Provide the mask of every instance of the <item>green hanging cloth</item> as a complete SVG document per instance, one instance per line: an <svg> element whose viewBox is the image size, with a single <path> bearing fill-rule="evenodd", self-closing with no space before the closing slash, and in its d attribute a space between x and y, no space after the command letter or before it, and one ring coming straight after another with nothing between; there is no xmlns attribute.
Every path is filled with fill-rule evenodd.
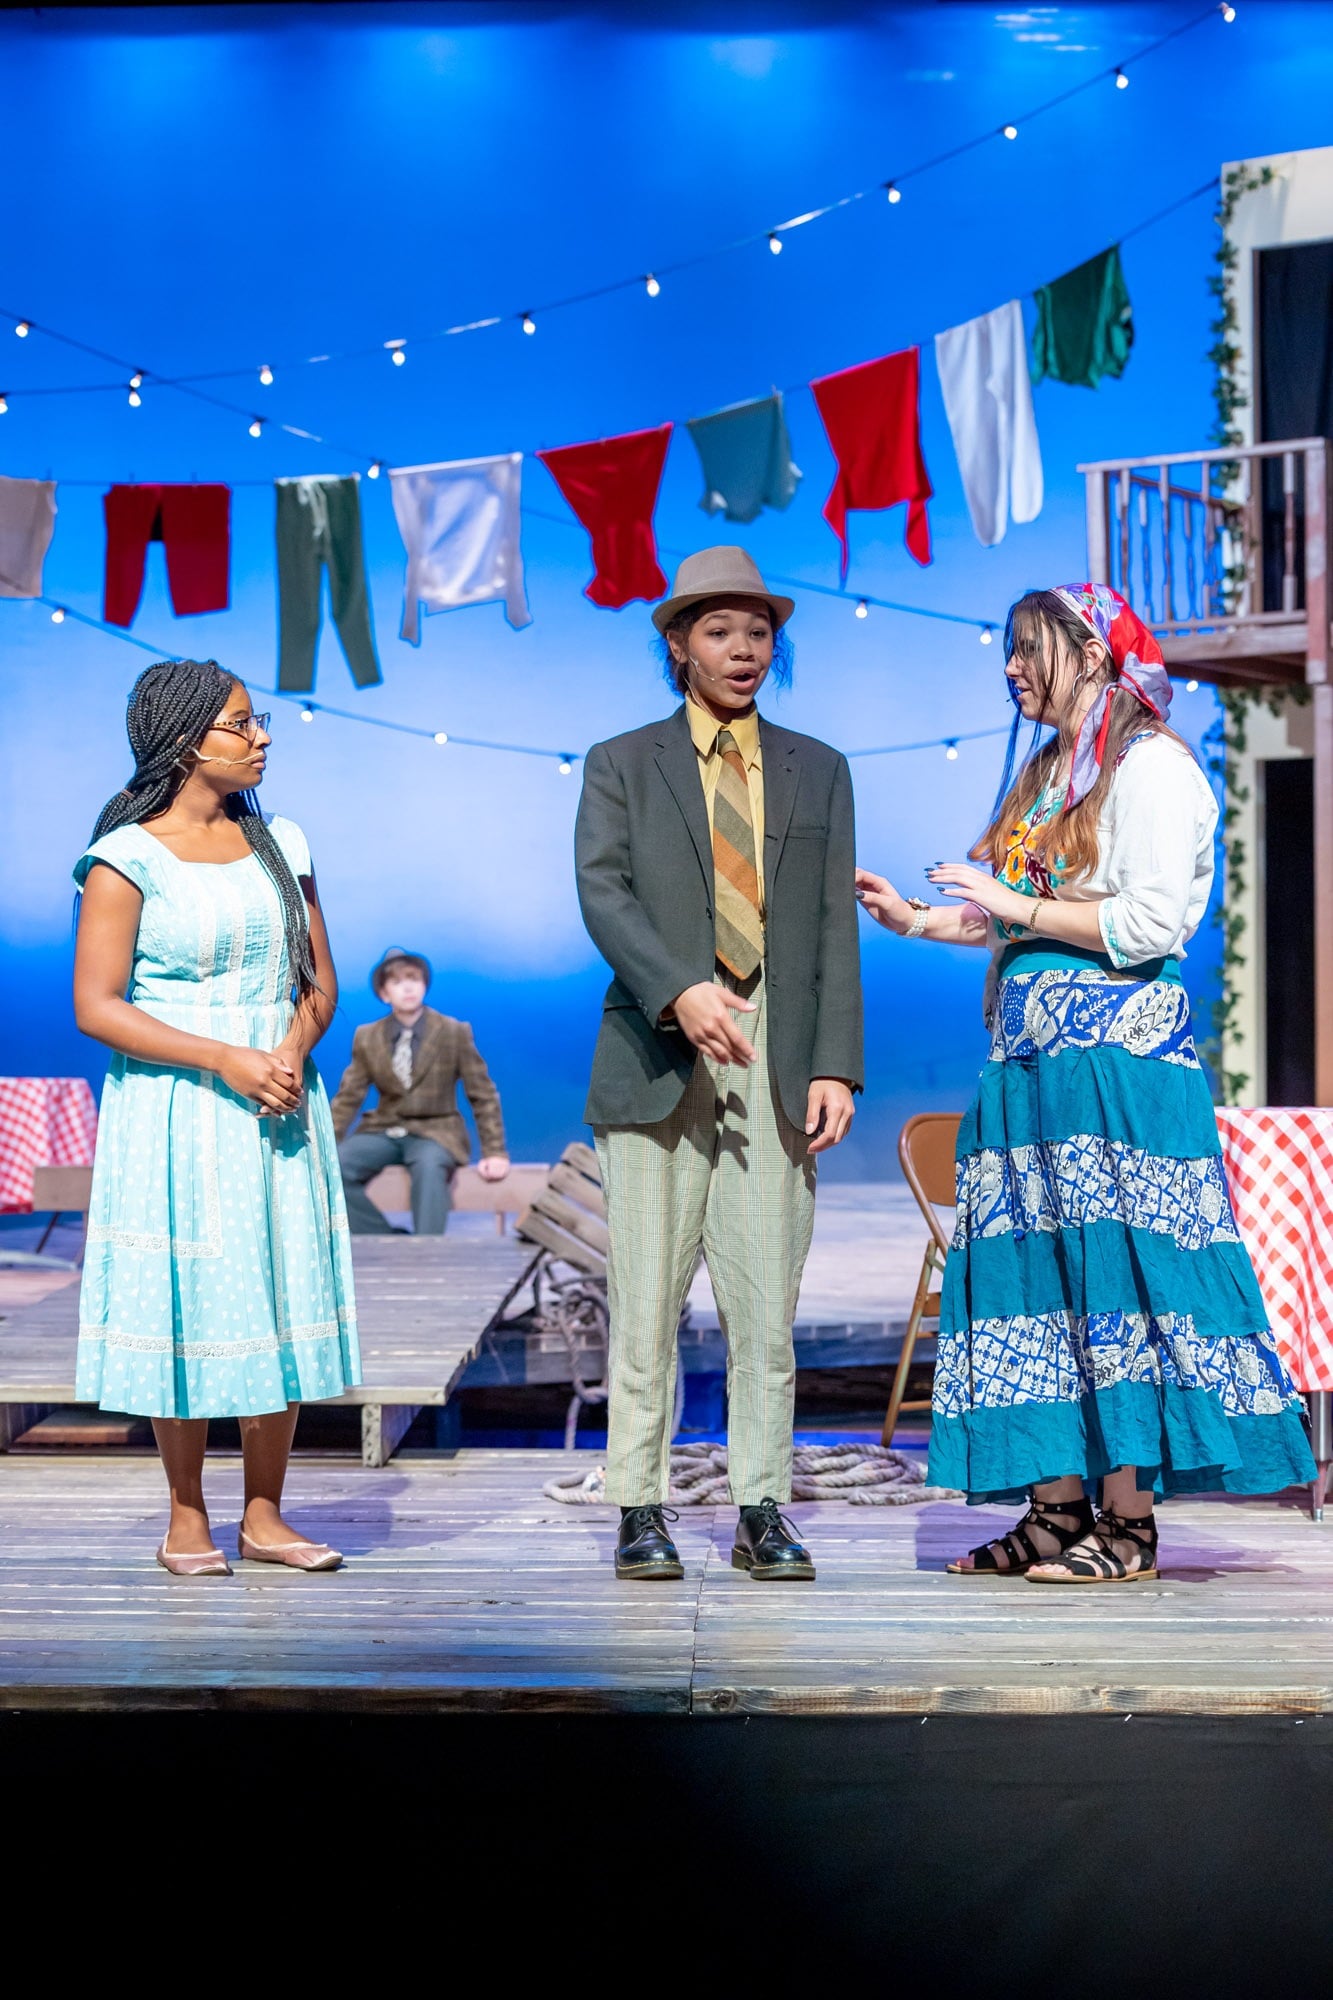
<svg viewBox="0 0 1333 2000"><path fill-rule="evenodd" d="M770 397L731 406L702 418L688 420L687 427L698 451L704 476L704 494L699 504L704 511L744 524L755 520L764 507L783 511L793 498L802 475L793 462L781 394L775 391Z"/></svg>
<svg viewBox="0 0 1333 2000"><path fill-rule="evenodd" d="M1032 341L1031 375L1035 383L1047 377L1070 384L1096 388L1103 376L1121 377L1134 341L1132 311L1118 245L1087 261L1035 292L1037 315Z"/></svg>

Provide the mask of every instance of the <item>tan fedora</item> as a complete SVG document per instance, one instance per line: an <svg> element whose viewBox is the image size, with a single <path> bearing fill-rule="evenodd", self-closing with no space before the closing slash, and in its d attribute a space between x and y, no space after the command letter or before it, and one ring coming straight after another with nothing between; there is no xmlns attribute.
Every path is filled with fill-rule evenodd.
<svg viewBox="0 0 1333 2000"><path fill-rule="evenodd" d="M688 606L717 597L743 596L763 599L771 609L775 630L782 628L794 611L794 600L770 592L751 556L739 546L714 546L685 558L677 568L671 596L653 610L652 620L661 634L676 614Z"/></svg>

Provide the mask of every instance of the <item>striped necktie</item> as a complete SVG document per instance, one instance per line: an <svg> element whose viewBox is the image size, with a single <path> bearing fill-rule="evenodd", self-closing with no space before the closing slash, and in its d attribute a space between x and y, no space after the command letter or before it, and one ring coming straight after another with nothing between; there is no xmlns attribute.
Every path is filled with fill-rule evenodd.
<svg viewBox="0 0 1333 2000"><path fill-rule="evenodd" d="M715 741L721 764L714 796L713 850L715 872L716 958L739 979L747 979L763 959L763 925L760 913L754 830L748 782L743 760L730 730L721 728Z"/></svg>

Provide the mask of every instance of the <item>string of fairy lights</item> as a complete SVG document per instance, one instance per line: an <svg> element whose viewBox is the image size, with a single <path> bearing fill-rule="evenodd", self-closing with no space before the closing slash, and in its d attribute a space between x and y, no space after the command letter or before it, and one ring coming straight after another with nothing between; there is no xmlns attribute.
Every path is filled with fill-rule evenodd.
<svg viewBox="0 0 1333 2000"><path fill-rule="evenodd" d="M296 706L302 723L311 724L320 715L431 742L440 747L469 748L536 758L555 764L558 774L568 778L583 758L583 751L553 749L543 746L471 737L333 706L311 697L264 686L264 696ZM941 748L950 762L958 758L960 745L1010 733L1008 723L942 737L867 747L845 753L851 758L866 758ZM29 601L45 605L54 624L73 621L151 655L156 660L181 657L168 648L162 648L102 620L47 597Z"/></svg>
<svg viewBox="0 0 1333 2000"><path fill-rule="evenodd" d="M217 396L201 384L252 379L267 391L282 372L384 355L395 368L405 367L410 348L515 324L532 337L544 317L638 288L651 301L662 295L663 279L762 243L776 257L792 234L863 201L883 196L890 207L898 207L908 184L991 143L1017 141L1021 129L1083 94L1110 85L1119 93L1129 88L1131 69L1169 44L1218 18L1230 25L1238 16L1233 0L1211 0L1208 6L1115 63L1010 119L874 183L727 242L537 305L488 314L450 326L272 363L267 360L186 375L161 374L67 334L31 316L0 310L0 314L13 319L15 334L24 339L35 333L117 368L116 381L55 385L18 391L0 390L0 415L6 411L12 397L122 393L132 408L142 408L145 385L175 390L244 417L249 435L259 439L269 427L364 463L367 455L282 420ZM383 458L371 458L368 476L377 477L385 464Z"/></svg>

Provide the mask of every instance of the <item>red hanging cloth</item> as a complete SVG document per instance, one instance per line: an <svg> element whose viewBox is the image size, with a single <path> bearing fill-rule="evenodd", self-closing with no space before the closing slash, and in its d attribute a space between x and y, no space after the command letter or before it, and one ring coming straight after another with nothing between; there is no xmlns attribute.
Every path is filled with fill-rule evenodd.
<svg viewBox="0 0 1333 2000"><path fill-rule="evenodd" d="M591 538L595 573L584 594L596 605L617 609L637 598L653 601L666 593L667 579L657 560L653 518L672 423L653 429L537 453Z"/></svg>
<svg viewBox="0 0 1333 2000"><path fill-rule="evenodd" d="M848 565L846 518L849 509L884 509L906 500L908 509L905 544L920 565L931 562L930 532L925 503L933 493L921 449L919 430L919 349L912 348L814 380L810 386L839 467L823 513L841 543L841 576L845 582Z"/></svg>
<svg viewBox="0 0 1333 2000"><path fill-rule="evenodd" d="M143 588L147 545L152 539L165 543L167 573L173 610L178 617L227 610L229 597L230 488L219 484L154 484L150 485L113 485L102 499L107 535L104 580L104 621L129 628L137 612Z"/></svg>

